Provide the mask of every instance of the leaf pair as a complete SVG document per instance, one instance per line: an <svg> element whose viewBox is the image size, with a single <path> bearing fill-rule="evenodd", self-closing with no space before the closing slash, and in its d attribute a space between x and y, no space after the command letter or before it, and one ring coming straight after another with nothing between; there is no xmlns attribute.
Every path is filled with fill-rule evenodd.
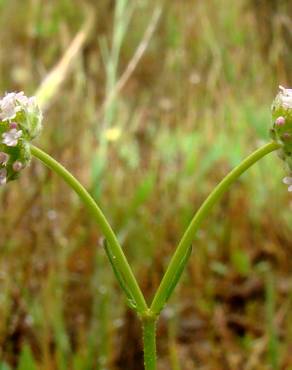
<svg viewBox="0 0 292 370"><path fill-rule="evenodd" d="M115 263L115 257L111 251L106 240L104 240L103 245L106 252L108 258L110 262L114 273L118 281L120 286L126 294L127 298L127 302L130 308L137 311L137 305L133 296L122 274L117 267ZM158 313L162 310L172 294L179 281L183 271L188 261L192 251L192 245L190 245L183 259L179 263L171 281L171 282L165 292L164 297L156 313Z"/></svg>

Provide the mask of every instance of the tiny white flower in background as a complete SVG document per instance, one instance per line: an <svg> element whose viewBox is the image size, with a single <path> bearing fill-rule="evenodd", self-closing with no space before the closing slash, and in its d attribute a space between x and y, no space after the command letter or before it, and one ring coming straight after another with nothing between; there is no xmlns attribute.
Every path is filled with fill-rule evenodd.
<svg viewBox="0 0 292 370"><path fill-rule="evenodd" d="M283 183L290 186L288 186L288 191L291 192L292 192L292 177L286 177L283 179Z"/></svg>
<svg viewBox="0 0 292 370"><path fill-rule="evenodd" d="M16 146L18 142L18 140L21 136L22 134L22 130L18 130L14 128L3 134L2 135L3 138L2 143L6 144L8 146Z"/></svg>
<svg viewBox="0 0 292 370"><path fill-rule="evenodd" d="M280 97L282 104L284 108L291 109L292 107L292 89L287 89L282 86L279 86L280 92Z"/></svg>
<svg viewBox="0 0 292 370"><path fill-rule="evenodd" d="M7 170L3 168L1 169L0 170L0 185L2 185L6 184L7 180Z"/></svg>

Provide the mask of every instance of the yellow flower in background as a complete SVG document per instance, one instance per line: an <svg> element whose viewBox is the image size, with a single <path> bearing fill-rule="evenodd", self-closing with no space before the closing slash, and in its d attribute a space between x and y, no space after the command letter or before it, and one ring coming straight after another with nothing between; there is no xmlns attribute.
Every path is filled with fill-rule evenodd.
<svg viewBox="0 0 292 370"><path fill-rule="evenodd" d="M107 141L111 142L115 142L116 141L120 138L121 134L121 129L117 127L113 127L108 129L107 129L104 134Z"/></svg>

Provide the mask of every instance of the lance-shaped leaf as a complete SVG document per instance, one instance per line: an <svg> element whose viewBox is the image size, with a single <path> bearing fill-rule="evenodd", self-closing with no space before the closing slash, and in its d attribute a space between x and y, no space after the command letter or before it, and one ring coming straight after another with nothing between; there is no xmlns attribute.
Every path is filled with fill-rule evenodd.
<svg viewBox="0 0 292 370"><path fill-rule="evenodd" d="M169 299L177 285L180 279L182 274L191 254L192 250L192 245L190 245L185 255L177 266L176 270L173 275L171 282L165 292L163 300L161 300L161 304L160 305L156 311L156 313L159 313L163 308Z"/></svg>
<svg viewBox="0 0 292 370"><path fill-rule="evenodd" d="M135 300L122 275L115 263L115 257L110 249L106 240L104 240L103 243L104 248L106 252L108 258L112 267L113 271L120 286L125 293L127 297L127 302L130 308L134 310L137 310L137 306Z"/></svg>

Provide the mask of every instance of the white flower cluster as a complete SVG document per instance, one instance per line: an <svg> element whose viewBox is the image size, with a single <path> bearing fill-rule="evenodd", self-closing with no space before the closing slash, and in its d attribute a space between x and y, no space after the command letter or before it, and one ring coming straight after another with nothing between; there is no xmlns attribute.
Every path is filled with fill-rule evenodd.
<svg viewBox="0 0 292 370"><path fill-rule="evenodd" d="M11 180L17 178L18 174L30 161L30 146L27 144L40 132L41 128L42 114L37 104L35 97L26 97L23 92L12 92L6 94L0 101L0 186Z"/></svg>
<svg viewBox="0 0 292 370"><path fill-rule="evenodd" d="M280 91L279 96L280 100L282 104L282 107L286 109L291 109L292 107L292 89L287 89L282 86L279 86Z"/></svg>
<svg viewBox="0 0 292 370"><path fill-rule="evenodd" d="M24 92L17 93L13 92L11 93L7 93L0 101L0 120L5 121L11 120L16 117L16 114L21 111L32 112L37 106L35 97L28 97L24 95Z"/></svg>

